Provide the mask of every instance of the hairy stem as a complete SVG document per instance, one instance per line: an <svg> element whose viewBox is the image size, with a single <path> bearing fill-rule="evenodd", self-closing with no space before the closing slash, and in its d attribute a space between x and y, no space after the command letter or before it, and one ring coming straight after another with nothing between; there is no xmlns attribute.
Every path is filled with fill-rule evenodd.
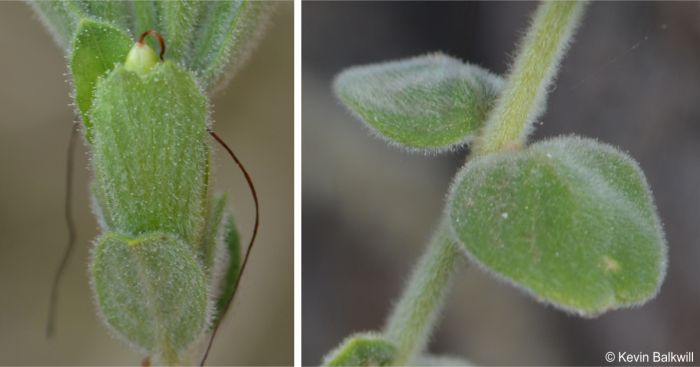
<svg viewBox="0 0 700 367"><path fill-rule="evenodd" d="M517 57L508 77L506 88L498 100L486 123L481 137L475 147L476 154L486 154L513 149L518 149L523 146L531 126L541 115L545 109L547 89L552 83L566 49L583 14L584 2L556 1L545 1L539 7L524 39Z"/></svg>
<svg viewBox="0 0 700 367"><path fill-rule="evenodd" d="M508 78L506 90L499 98L475 147L475 154L487 154L510 149L518 149L523 145L532 124L543 113L548 86L552 83L565 50L582 16L584 5L580 2L564 2L553 1L542 3L538 9ZM459 257L458 248L451 235L448 222L444 219L414 271L402 296L385 326L385 336L397 346L398 354L393 364L402 365L408 363L425 348L449 285L451 275Z"/></svg>
<svg viewBox="0 0 700 367"><path fill-rule="evenodd" d="M401 298L397 304L385 327L385 336L397 346L398 350L397 358L393 361L395 365L404 365L412 360L415 355L425 349L432 327L435 323L441 306L450 282L451 275L460 256L456 245L449 230L449 224L447 220L443 220L430 243L428 250L423 254L412 274Z"/></svg>

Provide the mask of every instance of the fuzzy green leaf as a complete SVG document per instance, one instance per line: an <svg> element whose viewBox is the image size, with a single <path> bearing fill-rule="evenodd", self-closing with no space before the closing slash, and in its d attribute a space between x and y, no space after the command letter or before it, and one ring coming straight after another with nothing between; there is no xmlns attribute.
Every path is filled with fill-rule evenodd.
<svg viewBox="0 0 700 367"><path fill-rule="evenodd" d="M595 316L612 309L642 304L656 295L664 277L666 266L666 248L664 235L645 177L634 160L612 147L592 140L575 137L561 137L535 144L524 150L478 157L468 163L458 176L450 194L449 214L454 232L469 256L478 263L531 293L539 299L583 316Z"/></svg>
<svg viewBox="0 0 700 367"><path fill-rule="evenodd" d="M339 347L329 353L326 357L323 364L325 366L386 366L391 365L397 353L396 347L378 334L374 333L359 333L349 337L341 343Z"/></svg>
<svg viewBox="0 0 700 367"><path fill-rule="evenodd" d="M123 62L134 43L129 35L110 25L102 22L86 19L82 19L80 23L73 42L73 49L69 63L75 90L74 98L82 119L85 128L84 132L88 141L92 141L91 122L89 116L89 111L92 106L93 94L98 79L113 69L116 64Z"/></svg>
<svg viewBox="0 0 700 367"><path fill-rule="evenodd" d="M235 289L236 283L240 275L241 267L241 252L240 237L232 216L229 216L225 224L225 241L227 253L227 260L226 273L220 285L220 291L217 297L215 314L212 326L217 325L227 310L228 302Z"/></svg>
<svg viewBox="0 0 700 367"><path fill-rule="evenodd" d="M194 248L198 246L208 209L206 199L207 191L209 146L205 142L207 114L205 99L188 72L181 69L173 63L167 61L157 65L145 74L131 72L119 66L98 82L90 116L93 123L93 163L98 184L104 194L103 211L111 214L111 222L120 233L136 235L157 231L176 234Z"/></svg>
<svg viewBox="0 0 700 367"><path fill-rule="evenodd" d="M272 2L260 1L241 0L236 1L221 1L208 3L193 48L189 64L191 69L197 73L203 86L208 89L214 86L228 66L230 76L245 61L256 40L263 29L272 7Z"/></svg>
<svg viewBox="0 0 700 367"><path fill-rule="evenodd" d="M157 9L155 3L152 1L133 1L133 18L135 30L134 30L136 34L140 34L145 31L149 29L153 29L157 28Z"/></svg>
<svg viewBox="0 0 700 367"><path fill-rule="evenodd" d="M90 184L91 202L95 216L97 217L97 221L103 233L113 231L115 230L113 221L112 220L112 213L105 210L107 209L103 203L106 202L105 195L102 188L94 179Z"/></svg>
<svg viewBox="0 0 700 367"><path fill-rule="evenodd" d="M183 61L187 55L190 49L197 20L202 4L196 1L189 1L159 1L155 2L159 16L159 31L163 36L167 42L168 51L166 55L167 58L178 62Z"/></svg>
<svg viewBox="0 0 700 367"><path fill-rule="evenodd" d="M81 0L76 2L84 11L92 17L111 24L123 30L129 29L129 24L131 13L130 4L126 1Z"/></svg>
<svg viewBox="0 0 700 367"><path fill-rule="evenodd" d="M30 3L35 11L39 16L42 22L53 36L56 43L64 49L68 49L71 45L71 42L79 21L84 14L80 8L74 3L70 1L60 1L49 0L45 1L31 1Z"/></svg>
<svg viewBox="0 0 700 367"><path fill-rule="evenodd" d="M152 29L158 30L160 28L157 19L157 8L154 2L155 1L145 0L133 2L133 12L134 36L138 36L147 30ZM156 40L151 37L147 37L145 41L151 47L157 50L159 46Z"/></svg>
<svg viewBox="0 0 700 367"><path fill-rule="evenodd" d="M438 53L402 60L350 68L341 73L334 82L334 89L341 101L376 133L390 142L410 149L443 150L463 144L472 138L482 126L503 84L501 78L481 68Z"/></svg>
<svg viewBox="0 0 700 367"><path fill-rule="evenodd" d="M40 17L45 26L52 34L59 45L65 50L69 51L76 31L79 27L81 22L86 19L90 19L111 25L125 31L130 28L131 14L131 8L127 1L57 0L42 0L40 1L31 1L31 5Z"/></svg>
<svg viewBox="0 0 700 367"><path fill-rule="evenodd" d="M206 222L206 228L203 234L199 251L201 261L208 274L214 265L219 239L220 230L222 223L226 200L226 195L220 195L211 203Z"/></svg>
<svg viewBox="0 0 700 367"><path fill-rule="evenodd" d="M186 349L204 330L207 317L207 300L205 276L189 246L181 240L169 234L155 233L135 238L109 233L98 239L91 264L92 286L99 309L106 323L124 339L150 355L155 355L160 363L177 363Z"/></svg>

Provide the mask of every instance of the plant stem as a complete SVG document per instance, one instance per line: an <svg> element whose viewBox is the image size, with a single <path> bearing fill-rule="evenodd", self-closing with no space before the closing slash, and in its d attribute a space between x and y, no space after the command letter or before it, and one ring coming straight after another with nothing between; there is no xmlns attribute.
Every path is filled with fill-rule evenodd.
<svg viewBox="0 0 700 367"><path fill-rule="evenodd" d="M532 124L544 111L547 89L553 80L565 50L582 16L584 5L580 2L547 1L539 6L508 78L506 89L497 102L474 149L476 154L487 154L522 147ZM394 365L404 365L410 362L416 355L424 350L446 293L456 262L461 258L458 247L450 233L448 220L443 219L426 252L419 261L402 296L385 326L384 335L399 348Z"/></svg>
<svg viewBox="0 0 700 367"><path fill-rule="evenodd" d="M394 365L404 365L412 360L414 356L424 349L447 290L456 263L461 257L458 253L458 249L449 230L449 222L444 219L432 239L428 249L421 257L409 280L404 292L396 306L385 327L384 333L387 338L395 344L398 349L397 357L394 361Z"/></svg>
<svg viewBox="0 0 700 367"><path fill-rule="evenodd" d="M538 8L531 25L524 39L514 65L509 73L505 90L498 100L485 125L484 130L475 146L475 152L480 155L521 148L524 144L532 125L541 115L545 109L547 90L552 83L566 49L583 14L584 3L565 1L545 1Z"/></svg>

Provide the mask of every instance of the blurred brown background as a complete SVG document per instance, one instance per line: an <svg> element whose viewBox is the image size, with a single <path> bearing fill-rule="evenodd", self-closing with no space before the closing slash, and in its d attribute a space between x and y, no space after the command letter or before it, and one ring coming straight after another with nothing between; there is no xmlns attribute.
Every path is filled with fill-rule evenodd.
<svg viewBox="0 0 700 367"><path fill-rule="evenodd" d="M696 2L592 3L549 97L549 109L532 139L571 133L594 137L622 148L639 161L654 192L668 240L670 261L667 277L658 297L640 308L611 312L591 321L571 316L534 301L522 292L466 264L458 273L430 347L433 353L459 355L479 365L603 365L605 352L695 352L696 363L700 363L700 227L697 223L700 204L700 4ZM336 101L331 90L332 77L348 66L401 58L439 50L504 74L536 3L484 2L303 2L303 186L303 364L319 364L322 356L352 332L380 329L416 260L421 254L443 208L445 192L468 150L437 156L404 153L375 138Z"/></svg>
<svg viewBox="0 0 700 367"><path fill-rule="evenodd" d="M85 147L81 143L76 154L74 205L78 231L77 251L70 260L61 290L55 339L48 342L44 336L50 284L66 242L67 234L63 216L66 151L71 123L75 119L69 94L64 56L25 3L0 1L0 168L0 364L25 365L127 365L140 364L142 357L111 336L96 315L87 280L88 252L97 233L97 225L89 207L88 190L90 175ZM293 178L293 7L291 1L279 5L256 51L227 88L213 97L215 128L245 163L256 183L261 202L261 226L257 244L236 300L219 332L208 361L210 365L234 364L249 365L289 365L293 363ZM222 150L216 146L216 188L230 192L230 206L240 226L244 242L250 237L254 211L248 189L242 176Z"/></svg>

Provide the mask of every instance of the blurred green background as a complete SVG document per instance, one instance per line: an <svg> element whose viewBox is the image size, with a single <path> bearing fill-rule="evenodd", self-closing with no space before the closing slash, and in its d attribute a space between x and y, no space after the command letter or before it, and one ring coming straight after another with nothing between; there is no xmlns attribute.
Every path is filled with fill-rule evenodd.
<svg viewBox="0 0 700 367"><path fill-rule="evenodd" d="M25 365L127 365L140 364L142 358L121 342L111 337L96 315L88 283L87 264L91 242L97 236L97 224L91 212L88 196L88 185L91 176L86 148L80 143L76 153L74 209L78 230L77 250L70 260L60 292L55 340L46 340L44 335L50 284L68 237L63 217L66 152L71 123L76 119L71 104L65 58L26 3L0 1L0 199L0 364ZM257 244L237 297L219 332L208 361L209 365L289 365L293 363L293 9L291 1L279 4L257 49L229 85L212 98L215 128L247 166L256 184L261 204L261 226ZM229 192L229 208L235 215L245 244L250 236L254 213L251 198L243 177L221 148L215 145L216 189Z"/></svg>
<svg viewBox="0 0 700 367"><path fill-rule="evenodd" d="M697 365L700 348L700 228L697 224L700 202L700 2L592 2L547 101L549 107L532 139L574 133L606 141L628 152L640 162L654 193L669 245L670 267L658 297L639 308L611 312L592 320L572 316L539 303L513 287L466 263L457 273L440 322L429 347L433 353L459 355L479 365L602 365L605 352L695 352ZM468 149L436 156L405 153L374 137L340 105L331 92L332 77L347 67L440 51L504 74L536 4L529 2L303 2L302 88L303 92L302 152L303 156L302 191L303 364L319 364L322 356L352 332L380 329L443 211L445 194Z"/></svg>

